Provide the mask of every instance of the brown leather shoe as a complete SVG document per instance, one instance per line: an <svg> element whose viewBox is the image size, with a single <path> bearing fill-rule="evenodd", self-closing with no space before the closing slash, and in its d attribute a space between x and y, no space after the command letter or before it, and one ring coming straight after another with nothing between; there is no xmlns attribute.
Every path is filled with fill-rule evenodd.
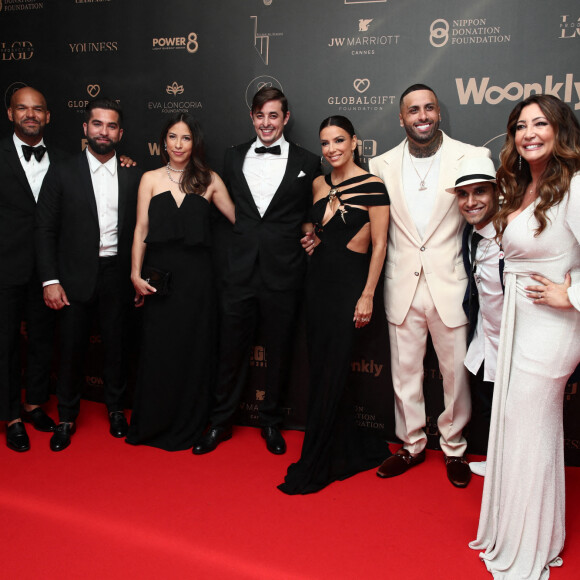
<svg viewBox="0 0 580 580"><path fill-rule="evenodd" d="M471 472L469 465L464 456L445 456L445 461L448 478L453 485L460 488L466 488L471 479Z"/></svg>
<svg viewBox="0 0 580 580"><path fill-rule="evenodd" d="M411 468L421 463L425 460L425 449L415 456L412 456L408 450L401 448L393 455L385 460L376 472L378 477L387 478L394 477L403 474Z"/></svg>

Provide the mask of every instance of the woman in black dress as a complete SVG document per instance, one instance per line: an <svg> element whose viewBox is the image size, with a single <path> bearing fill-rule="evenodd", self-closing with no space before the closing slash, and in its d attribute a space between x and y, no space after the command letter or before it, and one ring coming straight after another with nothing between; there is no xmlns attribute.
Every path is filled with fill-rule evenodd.
<svg viewBox="0 0 580 580"><path fill-rule="evenodd" d="M374 293L385 260L389 217L389 198L383 182L360 167L355 130L347 117L334 116L323 121L320 128L322 154L332 167L332 173L317 178L313 184L313 205L310 216L314 226L309 250L316 246L311 258L306 286L308 345L310 364L310 387L306 430L300 460L289 467L285 480L278 488L288 494L304 494L318 491L330 483L378 466L390 453L387 442L375 433L358 427L355 414L356 394L349 382L350 360L356 329L366 326L371 319ZM372 242L372 254L368 251Z"/></svg>
<svg viewBox="0 0 580 580"><path fill-rule="evenodd" d="M212 335L212 275L210 245L210 202L214 203L230 221L234 222L234 206L220 177L209 168L205 161L203 139L199 125L188 114L177 114L170 119L163 130L160 141L161 158L166 165L143 175L138 192L137 220L132 251L132 279L136 292L136 306L145 305L139 369L130 428L126 441L132 444L144 444L168 450L181 450L190 448L206 426L208 408ZM169 274L169 292L157 291L147 279L152 267L160 274Z"/></svg>

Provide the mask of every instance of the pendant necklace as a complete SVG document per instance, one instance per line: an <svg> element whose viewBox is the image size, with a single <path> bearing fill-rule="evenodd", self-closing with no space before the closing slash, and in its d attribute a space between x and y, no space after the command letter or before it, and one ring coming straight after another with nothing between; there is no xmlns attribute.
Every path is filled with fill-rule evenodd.
<svg viewBox="0 0 580 580"><path fill-rule="evenodd" d="M421 177L413 161L413 157L408 146L407 148L411 164L420 181L419 186L419 191L425 191L427 188L425 182L429 174L434 162L435 157L442 143L440 143L438 148L432 156L431 162L424 176L425 177Z"/></svg>

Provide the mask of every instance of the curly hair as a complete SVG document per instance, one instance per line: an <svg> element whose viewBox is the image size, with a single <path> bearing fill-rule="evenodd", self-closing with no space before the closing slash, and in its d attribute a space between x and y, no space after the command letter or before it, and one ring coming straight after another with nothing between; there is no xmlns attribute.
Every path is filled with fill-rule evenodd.
<svg viewBox="0 0 580 580"><path fill-rule="evenodd" d="M500 155L501 165L497 174L497 183L504 197L503 207L493 220L500 239L507 225L508 215L520 208L527 186L533 180L528 162L523 157L519 163L519 156L515 143L515 136L517 124L523 109L532 104L537 104L553 129L555 135L553 152L537 184L537 191L540 199L534 210L534 215L538 223L534 236L539 236L548 224L547 212L550 208L559 204L567 195L572 177L580 170L580 124L569 106L556 97L550 95L534 94L519 103L512 111L508 120L506 140Z"/></svg>
<svg viewBox="0 0 580 580"><path fill-rule="evenodd" d="M200 126L194 118L187 113L178 113L170 117L163 129L160 138L160 152L161 158L164 164L169 163L169 157L165 148L167 135L171 128L178 123L183 122L188 126L192 136L192 150L190 158L184 172L180 185L181 191L186 194L194 194L203 195L206 191L212 180L212 174L209 166L206 161L204 140L202 131Z"/></svg>

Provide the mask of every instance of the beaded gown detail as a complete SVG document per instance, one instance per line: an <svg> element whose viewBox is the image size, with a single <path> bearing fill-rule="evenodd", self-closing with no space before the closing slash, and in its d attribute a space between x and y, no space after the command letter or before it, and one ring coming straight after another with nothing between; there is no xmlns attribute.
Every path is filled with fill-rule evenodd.
<svg viewBox="0 0 580 580"><path fill-rule="evenodd" d="M358 426L355 413L356 393L349 381L351 355L356 331L353 320L356 304L365 286L369 269L370 253L354 252L347 247L349 242L369 221L368 210L353 206L376 206L389 204L388 194L382 183L370 181L371 175L366 173L333 186L330 181L330 175L326 177L327 185L338 191L339 206L330 218L325 216L330 196L319 200L312 206L310 219L314 224L320 241L310 260L306 284L308 346L310 367L309 398L305 435L300 460L289 467L284 483L278 488L286 494L305 494L318 491L334 481L345 479L359 472L376 467L390 454L387 442L378 434Z"/></svg>
<svg viewBox="0 0 580 580"><path fill-rule="evenodd" d="M536 204L531 204L509 223L503 235L503 246L505 253L505 294L492 413L487 465L477 539L470 544L471 548L484 551L479 555L495 579L511 579L546 580L550 574L550 567L563 565L560 555L565 539L565 493L563 425L563 398L567 380L580 361L580 311L574 308L562 310L535 303L526 296L525 287L539 284L529 276L539 274L558 284L563 283L566 272L571 271L572 291L580 290L580 174L572 179L569 194L556 206L547 211L548 225L540 235L534 236L537 223L533 213Z"/></svg>
<svg viewBox="0 0 580 580"><path fill-rule="evenodd" d="M127 443L148 445L171 451L191 448L206 426L210 394L210 375L212 335L212 273L210 249L210 204L204 197L194 194L187 194L179 207L169 190L152 197L149 208L149 231L145 241L147 245L144 264L170 273L170 290L168 296L146 296L145 301L139 368L130 428L127 438Z"/></svg>

